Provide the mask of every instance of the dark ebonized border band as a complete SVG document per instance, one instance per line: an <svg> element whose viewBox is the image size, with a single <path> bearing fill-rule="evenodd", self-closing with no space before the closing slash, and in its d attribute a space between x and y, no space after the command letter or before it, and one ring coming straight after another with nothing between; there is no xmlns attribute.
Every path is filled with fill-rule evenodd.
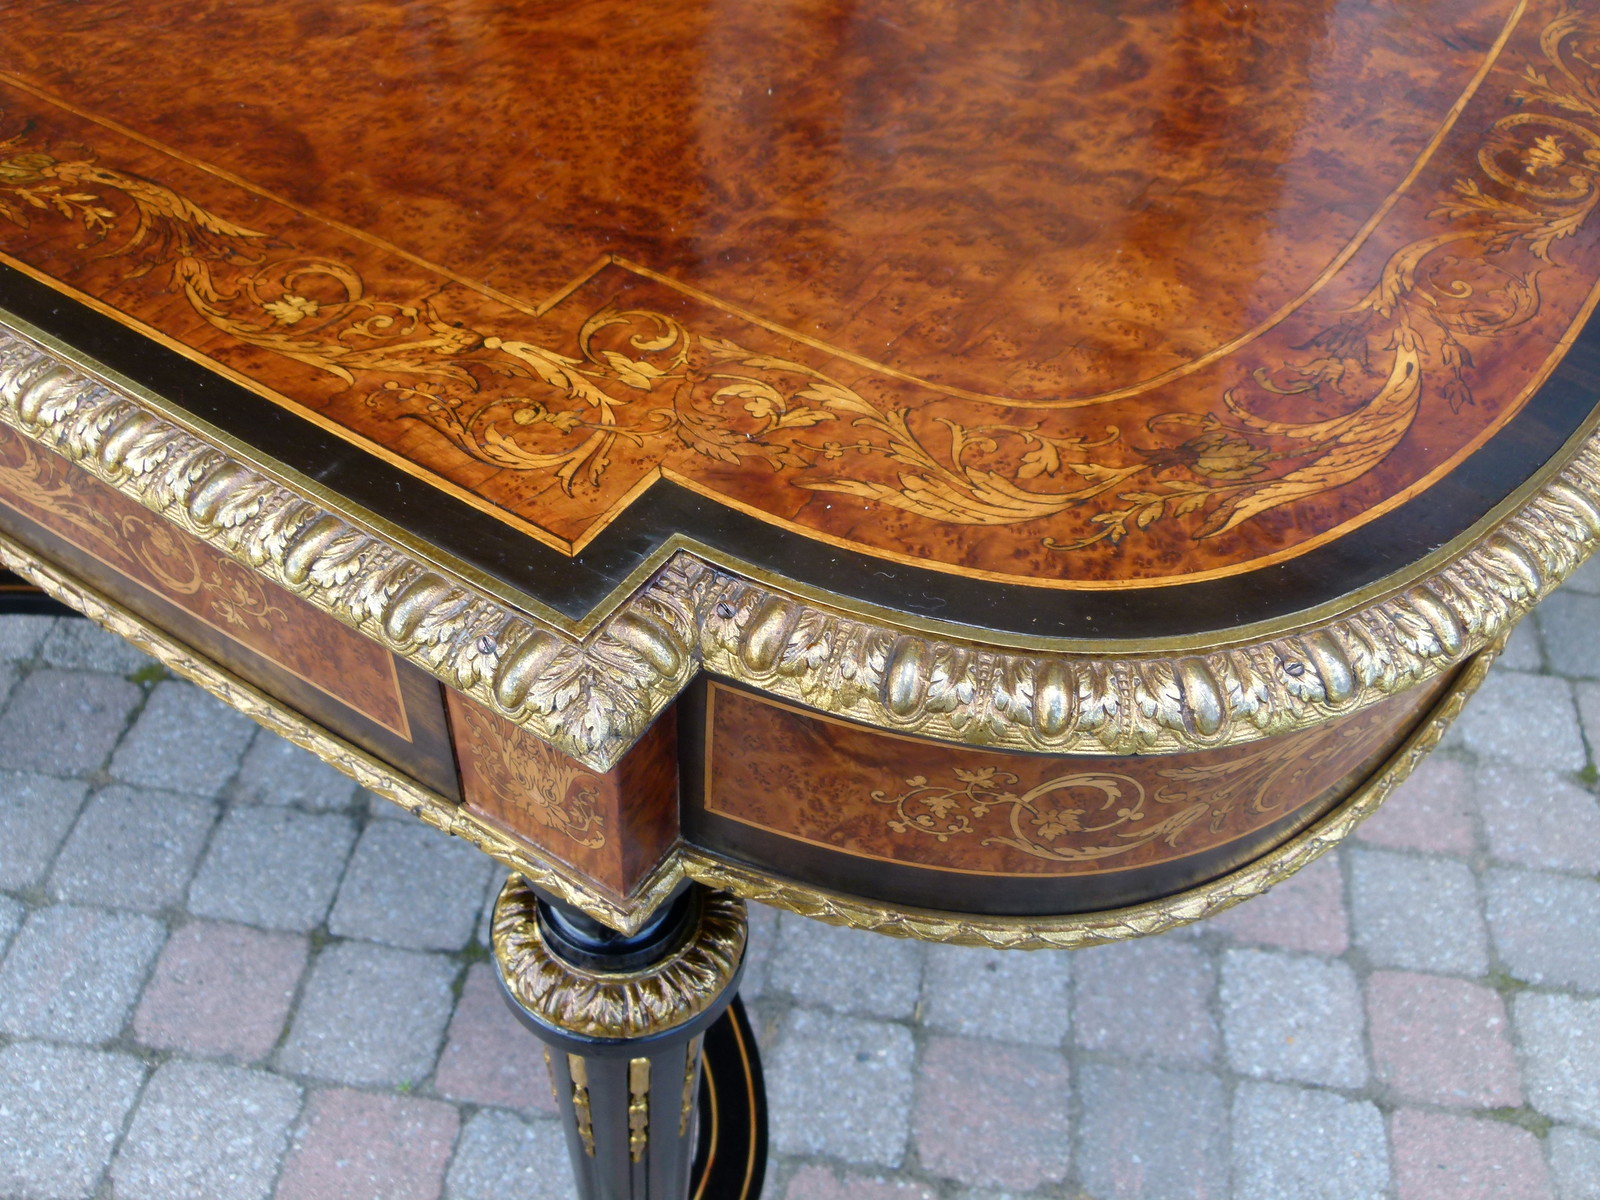
<svg viewBox="0 0 1600 1200"><path fill-rule="evenodd" d="M1590 319L1571 351L1525 406L1489 442L1427 491L1358 530L1283 563L1227 578L1152 588L1074 592L965 578L837 549L730 509L671 482L659 481L574 558L569 558L332 434L9 267L0 265L0 305L209 424L574 621L582 619L673 534L683 534L751 568L884 609L1007 635L1047 638L1144 639L1202 635L1303 612L1380 581L1462 534L1536 474L1590 418L1600 393L1600 315Z"/></svg>

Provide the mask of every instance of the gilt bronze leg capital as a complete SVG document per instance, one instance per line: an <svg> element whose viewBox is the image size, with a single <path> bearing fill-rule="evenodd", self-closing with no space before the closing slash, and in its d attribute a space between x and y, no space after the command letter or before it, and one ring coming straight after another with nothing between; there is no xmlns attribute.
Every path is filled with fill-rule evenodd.
<svg viewBox="0 0 1600 1200"><path fill-rule="evenodd" d="M518 876L511 876L495 905L492 940L498 978L513 1011L544 1043L582 1200L685 1200L689 1190L703 1034L733 1001L743 966L747 927L744 901L691 884L634 934L622 935L577 910L537 894Z"/></svg>

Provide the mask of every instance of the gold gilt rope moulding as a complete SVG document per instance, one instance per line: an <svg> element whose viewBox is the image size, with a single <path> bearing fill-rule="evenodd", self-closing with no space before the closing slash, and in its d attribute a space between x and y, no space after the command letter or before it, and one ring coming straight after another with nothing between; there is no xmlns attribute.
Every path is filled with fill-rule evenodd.
<svg viewBox="0 0 1600 1200"><path fill-rule="evenodd" d="M1508 420L1559 355L1594 302L1600 243L1590 228L1600 150L1600 92L1585 50L1600 23L1587 9L1538 3L1504 28L1504 49L1452 116L1451 153L1435 155L1416 176L1403 231L1376 229L1338 277L1276 330L1188 380L1183 397L1160 388L1090 425L1047 404L1019 421L1015 403L985 413L892 378L848 378L770 330L746 340L735 322L639 272L605 267L549 312L502 323L451 310L446 297L392 292L373 269L308 242L301 213L268 220L271 202L252 195L253 226L193 200L187 189L117 165L125 157L154 162L152 147L112 151L113 131L102 126L92 153L47 132L71 115L32 113L40 127L15 134L0 167L0 188L17 260L80 240L94 267L64 273L79 288L175 288L186 304L179 314L213 359L295 366L298 398L372 448L404 432L410 446L428 445L429 470L510 489L490 505L515 509L563 544L579 547L659 474L822 542L973 576L1079 589L1179 582L1250 570L1343 534L1423 490ZM1511 343L1547 348L1543 363L1516 362Z"/></svg>
<svg viewBox="0 0 1600 1200"><path fill-rule="evenodd" d="M1213 748L1294 731L1355 711L1448 671L1501 635L1600 543L1600 440L1586 439L1530 495L1454 557L1420 580L1311 629L1224 648L1118 657L1020 652L919 636L800 600L680 552L581 643L567 639L331 511L14 333L0 332L0 419L140 503L596 770L609 770L701 668L809 708L891 730L953 742L1046 753L1138 754Z"/></svg>
<svg viewBox="0 0 1600 1200"><path fill-rule="evenodd" d="M315 725L260 690L178 642L98 592L65 575L9 537L0 534L0 565L26 578L51 596L143 650L168 668L275 733L314 754L371 791L403 807L429 825L474 846L503 865L574 906L622 931L633 931L667 898L683 878L682 865L673 859L663 864L624 901L600 893L557 862L543 860L490 823L479 819L466 808L399 774L365 751Z"/></svg>

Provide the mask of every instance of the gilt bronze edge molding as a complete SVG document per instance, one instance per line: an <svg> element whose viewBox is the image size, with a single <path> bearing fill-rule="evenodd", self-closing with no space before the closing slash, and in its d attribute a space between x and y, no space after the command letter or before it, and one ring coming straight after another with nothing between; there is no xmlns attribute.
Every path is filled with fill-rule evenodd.
<svg viewBox="0 0 1600 1200"><path fill-rule="evenodd" d="M973 917L878 904L771 877L691 849L677 848L625 904L616 903L543 861L462 807L395 773L371 755L324 730L151 626L98 592L79 584L4 535L0 535L0 564L30 580L51 596L133 643L168 668L441 831L462 838L525 879L619 930L633 932L685 877L713 888L827 922L896 936L974 946L1013 949L1068 949L1157 933L1208 917L1264 892L1342 841L1384 801L1438 743L1469 697L1477 690L1504 641L1502 637L1478 653L1380 771L1317 824L1257 861L1218 880L1167 898L1122 910L1062 917Z"/></svg>
<svg viewBox="0 0 1600 1200"><path fill-rule="evenodd" d="M633 894L620 903L570 875L562 865L535 857L525 846L447 798L393 770L366 751L325 730L263 692L155 628L108 597L72 579L7 536L0 534L0 565L28 579L50 596L138 647L171 670L268 729L317 756L369 790L402 807L427 824L464 841L556 897L623 932L635 931L684 878L681 864L670 854Z"/></svg>
<svg viewBox="0 0 1600 1200"><path fill-rule="evenodd" d="M1308 628L1214 650L1219 635L1190 639L1191 648L1118 656L1032 652L928 637L802 599L679 550L585 640L572 640L278 480L269 470L201 437L16 331L0 328L0 421L74 462L114 488L589 766L609 770L702 668L825 713L931 739L1034 753L1124 755L1204 750L1289 733L1359 709L1445 673L1502 635L1600 543L1600 435L1592 432L1534 490L1448 562L1382 598Z"/></svg>
<svg viewBox="0 0 1600 1200"><path fill-rule="evenodd" d="M1470 696L1477 690L1504 644L1503 637L1478 653L1376 775L1311 827L1250 864L1207 883L1164 898L1121 909L1079 915L987 917L915 909L872 902L773 877L690 850L683 857L687 875L696 882L823 922L904 938L993 949L1073 949L1165 932L1212 916L1267 891L1343 841L1383 803L1437 745Z"/></svg>
<svg viewBox="0 0 1600 1200"><path fill-rule="evenodd" d="M708 1010L738 976L747 940L746 902L724 891L705 894L692 934L662 962L631 972L591 972L561 960L547 948L537 919L535 895L515 874L504 885L496 901L492 921L493 958L504 987L528 1013L553 1028L579 1037L632 1040L669 1032Z"/></svg>

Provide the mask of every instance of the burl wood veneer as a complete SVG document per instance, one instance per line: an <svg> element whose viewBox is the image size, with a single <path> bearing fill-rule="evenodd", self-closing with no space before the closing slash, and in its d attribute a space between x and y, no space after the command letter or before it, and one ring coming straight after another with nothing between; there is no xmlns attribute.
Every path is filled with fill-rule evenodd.
<svg viewBox="0 0 1600 1200"><path fill-rule="evenodd" d="M1115 908L1178 892L1247 862L1309 825L1380 768L1448 684L1441 680L1316 729L1237 747L1189 754L1136 757L1030 755L947 745L890 734L786 705L712 679L692 705L703 746L684 760L700 764L684 797L686 838L693 844L745 861L782 863L785 875L821 887L842 888L889 903L999 913Z"/></svg>
<svg viewBox="0 0 1600 1200"><path fill-rule="evenodd" d="M122 588L208 644L249 645L311 716L348 708L392 742L385 758L464 806L426 808L436 824L551 864L543 881L624 926L665 895L680 873L863 925L913 921L898 906L995 920L915 930L953 940L1110 937L1069 917L1186 894L1222 905L1348 831L1436 738L1512 622L1600 537L1600 324L1600 12L1559 0L1442 0L1429 6L1143 0L1116 3L556 0L535 4L211 0L174 11L151 0L28 1L0 21L0 320L16 327L1 387L0 521L43 555ZM139 547L181 543L150 531L106 549L39 498L75 488L31 438L122 492L95 510L143 530L136 501L222 549L202 592L156 587ZM221 638L212 606L253 569L310 600L322 620L290 636ZM1118 933L1196 916L1176 902ZM394 657L338 642L336 617ZM420 698L417 663L452 689Z"/></svg>
<svg viewBox="0 0 1600 1200"><path fill-rule="evenodd" d="M711 502L678 530L759 557L716 508L875 560L1037 588L1077 590L1212 580L1287 561L1377 519L1436 483L1521 411L1591 310L1600 252L1588 223L1600 134L1583 58L1592 19L1547 2L1454 2L1429 11L1316 3L1243 8L1219 3L1012 6L1004 14L948 3L631 4L540 5L216 3L171 16L157 4L30 4L7 13L1 83L0 250L9 260L567 554L579 552L663 479ZM808 582L870 596L808 567Z"/></svg>
<svg viewBox="0 0 1600 1200"><path fill-rule="evenodd" d="M550 857L572 866L593 885L616 897L627 897L648 877L678 840L678 774L675 713L669 711L610 772L593 771L455 691L446 692L464 800L468 808Z"/></svg>
<svg viewBox="0 0 1600 1200"><path fill-rule="evenodd" d="M6 427L0 425L0 529L49 556L116 601L172 630L220 663L448 796L457 794L440 686L393 654L129 500L96 479Z"/></svg>

